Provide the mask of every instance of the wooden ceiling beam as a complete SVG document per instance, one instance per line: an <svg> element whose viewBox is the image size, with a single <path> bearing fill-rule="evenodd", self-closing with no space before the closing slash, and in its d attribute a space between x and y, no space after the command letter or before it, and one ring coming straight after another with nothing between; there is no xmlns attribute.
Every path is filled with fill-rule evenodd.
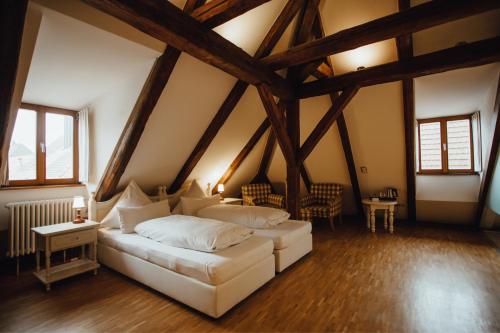
<svg viewBox="0 0 500 333"><path fill-rule="evenodd" d="M405 10L347 29L326 37L303 44L283 52L271 55L262 59L262 63L275 70L290 67L320 59L333 54L339 53L377 42L426 29L442 24L498 8L500 7L500 2L496 0L473 1L469 0L434 0Z"/></svg>
<svg viewBox="0 0 500 333"><path fill-rule="evenodd" d="M285 125L286 121L285 117L282 111L275 101L273 96L269 87L264 84L257 86L257 89L261 98L262 103L265 109L272 127L276 135L279 144L285 158L288 164L295 164L295 152L293 149L292 144Z"/></svg>
<svg viewBox="0 0 500 333"><path fill-rule="evenodd" d="M11 114L11 107L14 91L18 66L27 7L27 0L2 0L0 3L0 67L0 166L7 162L2 158L8 155L3 149L8 149L9 144L5 142L10 135L7 135Z"/></svg>
<svg viewBox="0 0 500 333"><path fill-rule="evenodd" d="M260 125L250 139L232 162L228 168L212 189L212 194L216 194L218 185L227 183L234 174L239 167L250 153L266 131L271 125L267 117Z"/></svg>
<svg viewBox="0 0 500 333"><path fill-rule="evenodd" d="M254 85L264 83L270 87L275 95L284 98L293 98L293 90L290 84L285 80L238 47L192 17L183 12L168 1L143 0L139 1L115 0L82 0L86 3L106 13L123 21L181 51L185 52L206 63L214 66L236 77L241 80Z"/></svg>
<svg viewBox="0 0 500 333"><path fill-rule="evenodd" d="M298 88L297 95L300 98L305 98L327 94L331 92L339 91L353 85L357 85L361 87L368 86L397 81L407 78L411 78L439 73L451 70L482 65L499 61L500 59L500 37L495 37L489 39L458 46L431 53L413 57L408 59L376 66L362 70L348 73L303 84Z"/></svg>
<svg viewBox="0 0 500 333"><path fill-rule="evenodd" d="M306 159L316 146L317 144L330 128L331 126L337 119L343 111L344 109L357 92L359 88L356 86L347 88L341 93L339 97L335 98L330 109L326 113L321 119L317 125L303 144L300 150L300 153L298 157L299 161L303 162Z"/></svg>
<svg viewBox="0 0 500 333"><path fill-rule="evenodd" d="M494 114L496 117L495 125L490 148L490 152L487 162L486 160L487 166L483 175L480 187L477 210L475 216L475 223L478 228L480 227L481 219L483 215L484 210L488 193L491 187L494 172L495 172L496 163L500 147L500 76L497 85L497 90L494 108Z"/></svg>
<svg viewBox="0 0 500 333"><path fill-rule="evenodd" d="M167 46L165 52L156 60L132 110L122 133L109 160L106 168L97 187L95 197L96 201L103 201L112 197L136 147L145 128L147 122L172 73L175 66L182 52L171 46ZM206 0L187 0L183 10L189 13L197 7L203 4Z"/></svg>
<svg viewBox="0 0 500 333"><path fill-rule="evenodd" d="M273 154L274 153L277 141L276 142L276 137L273 130L271 129L268 136L263 154L261 160L257 174L255 178L256 179L263 179L267 178L267 174Z"/></svg>
<svg viewBox="0 0 500 333"><path fill-rule="evenodd" d="M271 0L213 0L198 8L191 13L191 16L209 27L215 27L241 15Z"/></svg>
<svg viewBox="0 0 500 333"><path fill-rule="evenodd" d="M416 189L415 156L415 108L414 85L413 78L404 78L402 82L402 91L404 118L405 140L405 154L407 198L407 210L408 220L416 221ZM407 34L396 37L398 56L399 60L404 61L413 57L413 43L411 34ZM411 8L410 0L399 0L398 2L400 11L407 10Z"/></svg>
<svg viewBox="0 0 500 333"><path fill-rule="evenodd" d="M189 176L192 171L206 151L213 140L245 92L248 84L243 81L239 80L232 89L228 96L223 103L180 170L173 182L168 189L168 193L174 193L179 189ZM266 35L256 52L255 57L258 58L268 55L276 45L284 32L296 14L302 6L304 0L289 0L283 9L271 28Z"/></svg>

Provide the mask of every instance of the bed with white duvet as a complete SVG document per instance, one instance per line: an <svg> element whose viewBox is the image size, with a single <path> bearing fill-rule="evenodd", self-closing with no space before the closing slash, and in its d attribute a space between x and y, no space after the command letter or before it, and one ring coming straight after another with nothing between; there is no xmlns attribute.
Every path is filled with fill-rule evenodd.
<svg viewBox="0 0 500 333"><path fill-rule="evenodd" d="M219 317L274 277L275 273L275 262L272 241L266 238L253 235L253 231L241 226L229 227L223 222L212 223L208 220L190 217L172 215L164 218L146 220L134 226L143 236L129 230L127 232L115 226L101 228L98 232L98 260L103 264L189 306L215 318ZM126 196L128 188L107 202L97 203L92 197L89 203L89 219L99 222L109 216L122 200L121 196ZM148 201L141 204L148 205Z"/></svg>
<svg viewBox="0 0 500 333"><path fill-rule="evenodd" d="M265 207L219 204L209 206L202 209L197 212L197 216L205 218L209 218L238 224L252 229L255 235L272 240L274 245L275 267L276 271L281 272L307 254L312 251L312 244L311 223L306 221L289 220L290 214L282 210Z"/></svg>

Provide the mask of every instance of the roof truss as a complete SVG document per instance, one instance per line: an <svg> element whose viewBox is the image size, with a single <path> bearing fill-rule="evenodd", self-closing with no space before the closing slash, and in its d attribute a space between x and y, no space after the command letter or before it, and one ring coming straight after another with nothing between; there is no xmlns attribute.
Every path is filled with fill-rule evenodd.
<svg viewBox="0 0 500 333"><path fill-rule="evenodd" d="M297 46L284 52L272 55L262 59L262 63L267 65L274 69L285 68L321 59L329 55L339 53L377 42L426 29L455 20L474 15L500 7L500 2L493 0L472 1L468 0L434 0L391 15L386 16L339 32L332 35Z"/></svg>

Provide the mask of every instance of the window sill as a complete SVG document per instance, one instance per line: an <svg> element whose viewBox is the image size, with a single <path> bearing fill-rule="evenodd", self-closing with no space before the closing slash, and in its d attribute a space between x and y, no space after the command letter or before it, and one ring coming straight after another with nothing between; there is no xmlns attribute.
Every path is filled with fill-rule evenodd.
<svg viewBox="0 0 500 333"><path fill-rule="evenodd" d="M73 184L60 184L40 185L35 185L15 186L6 186L0 187L0 191L17 190L37 190L44 189L57 188L78 187L84 187L85 185L80 183L77 183Z"/></svg>
<svg viewBox="0 0 500 333"><path fill-rule="evenodd" d="M459 173L461 172L451 173L435 173L429 172L431 173L423 172L417 172L416 175L419 176L477 176L480 174L477 172L475 172L471 173L467 172Z"/></svg>

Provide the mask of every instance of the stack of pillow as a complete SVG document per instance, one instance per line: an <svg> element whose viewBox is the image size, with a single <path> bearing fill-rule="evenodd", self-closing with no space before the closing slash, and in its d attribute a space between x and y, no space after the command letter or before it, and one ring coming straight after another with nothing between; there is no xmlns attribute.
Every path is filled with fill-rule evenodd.
<svg viewBox="0 0 500 333"><path fill-rule="evenodd" d="M168 196L166 200L154 202L146 195L134 181L131 181L121 195L117 202L114 206L101 222L102 227L121 229L122 233L133 233L136 225L144 221L156 218L168 216L172 214L195 216L198 211L203 208L220 203L220 195L210 196L206 196L200 185L197 181L192 181L188 189L182 189L174 195ZM171 213L170 204L175 207Z"/></svg>

